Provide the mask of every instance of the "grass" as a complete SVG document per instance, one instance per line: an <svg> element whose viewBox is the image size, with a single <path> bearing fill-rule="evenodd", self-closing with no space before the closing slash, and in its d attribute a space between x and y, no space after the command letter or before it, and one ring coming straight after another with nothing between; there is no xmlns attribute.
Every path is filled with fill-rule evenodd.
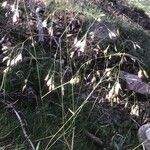
<svg viewBox="0 0 150 150"><path fill-rule="evenodd" d="M141 8L147 12L149 15L150 12L149 1L145 0L140 1L136 0L131 1L129 0L129 3L137 7Z"/></svg>
<svg viewBox="0 0 150 150"><path fill-rule="evenodd" d="M21 49L24 59L13 66L10 66L11 70L6 73L1 74L0 78L3 83L1 87L7 93L13 92L14 93L19 92L25 89L33 94L37 98L16 99L12 100L16 108L20 113L22 118L26 120L27 124L27 131L37 150L55 150L59 149L66 150L90 150L105 149L109 150L134 149L140 150L137 134L138 127L139 127L140 117L130 115L131 107L135 102L139 101L143 97L147 100L144 96L138 97L136 93L132 93L130 97L130 92L118 102L114 99L106 101L104 100L106 96L118 80L118 73L120 70L128 70L129 72L136 73L143 67L149 73L149 35L146 34L141 30L136 29L130 26L126 26L113 20L118 25L121 32L121 38L115 43L111 43L101 46L98 50L102 50L97 59L93 58L93 54L82 55L79 57L75 55L71 59L70 54L74 49L69 46L73 44L74 36L78 38L83 37L87 32L86 26L96 18L100 16L104 19L104 14L99 10L87 6L83 10L77 6L73 8L71 4L63 4L65 5L56 6L46 13L54 13L51 19L55 20L49 24L59 21L56 18L62 15L63 19L59 18L60 24L63 28L58 30L61 34L57 40L58 44L54 43L49 46L37 44L33 44L35 41L34 36L34 32L30 30L31 39L18 38L17 33L13 34L14 38L13 45L9 51ZM20 125L12 111L3 107L0 112L1 116L0 137L0 149L26 150L30 148L21 130ZM70 14L73 19L82 17L82 21L80 31L67 38L67 35L70 34L68 27L68 19ZM118 56L119 53L125 53L130 54L131 59L127 57L125 58L130 61L126 64L120 62L125 57L121 55ZM87 131L101 140L102 144L97 143L91 136L87 136L85 131ZM110 69L111 76L110 74L109 78L106 74L106 69ZM104 51L108 46L108 52L104 55ZM132 60L135 57L143 62ZM125 109L125 102L128 101L128 107ZM97 48L96 44L89 49ZM136 44L142 48L134 48ZM57 28L54 25L54 35ZM107 15L106 20L110 19Z"/></svg>

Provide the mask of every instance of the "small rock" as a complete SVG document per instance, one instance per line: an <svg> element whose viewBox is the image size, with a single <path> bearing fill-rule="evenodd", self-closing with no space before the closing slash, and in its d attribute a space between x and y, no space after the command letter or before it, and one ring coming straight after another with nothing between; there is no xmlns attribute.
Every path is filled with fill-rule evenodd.
<svg viewBox="0 0 150 150"><path fill-rule="evenodd" d="M150 139L149 135L150 137L149 133L150 127L150 123L148 123L146 124L141 126L138 131L138 136L139 140L142 144L142 145L145 149L146 150L150 150L150 142L149 137Z"/></svg>
<svg viewBox="0 0 150 150"><path fill-rule="evenodd" d="M94 41L99 41L97 42L106 41L114 41L118 39L119 37L119 31L118 29L113 23L105 21L98 21L94 22L92 26L91 26L89 30L89 34L88 34L90 39L92 39Z"/></svg>

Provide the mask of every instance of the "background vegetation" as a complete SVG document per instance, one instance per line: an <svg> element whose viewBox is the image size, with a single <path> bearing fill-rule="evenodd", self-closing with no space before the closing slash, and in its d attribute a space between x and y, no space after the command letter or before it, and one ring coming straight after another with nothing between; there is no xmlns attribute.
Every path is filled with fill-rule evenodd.
<svg viewBox="0 0 150 150"><path fill-rule="evenodd" d="M99 7L90 1L82 4L81 1L41 1L30 4L28 0L22 2L9 0L0 2L0 82L1 80L0 95L0 150L26 150L30 149L43 150L102 150L138 150L143 149L138 139L137 133L140 126L149 122L150 112L149 93L140 93L139 89L135 90L128 87L126 81L122 80L120 76L122 71L131 74L137 75L148 86L150 70L150 35L149 30L145 29L137 22L121 19ZM107 33L107 37L100 39L96 36L93 40L89 35L92 30L91 26L97 21L107 22L115 33L103 31ZM148 14L150 14L150 7L147 5L148 1L129 1L127 5L132 9L133 5L144 10ZM144 21L144 17L138 22ZM139 14L145 13L142 10Z"/></svg>

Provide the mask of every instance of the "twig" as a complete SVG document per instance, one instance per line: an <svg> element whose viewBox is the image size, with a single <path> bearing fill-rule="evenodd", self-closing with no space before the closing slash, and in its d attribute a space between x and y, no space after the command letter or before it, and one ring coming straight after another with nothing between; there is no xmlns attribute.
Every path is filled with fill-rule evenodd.
<svg viewBox="0 0 150 150"><path fill-rule="evenodd" d="M85 135L91 140L99 145L102 145L104 143L100 140L101 139L97 137L88 131L86 130L84 130Z"/></svg>
<svg viewBox="0 0 150 150"><path fill-rule="evenodd" d="M6 107L11 109L15 114L19 122L24 136L26 140L29 144L32 150L35 150L35 147L33 143L28 135L24 126L25 124L18 112L12 104L5 101L1 99L0 98L0 102L2 102Z"/></svg>

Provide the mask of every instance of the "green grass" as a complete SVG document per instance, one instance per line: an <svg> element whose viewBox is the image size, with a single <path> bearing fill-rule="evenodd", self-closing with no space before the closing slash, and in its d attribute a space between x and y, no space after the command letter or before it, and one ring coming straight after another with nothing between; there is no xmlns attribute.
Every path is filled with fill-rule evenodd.
<svg viewBox="0 0 150 150"><path fill-rule="evenodd" d="M129 0L129 3L137 7L141 8L147 12L149 14L150 13L150 9L149 2L148 0L144 0L140 1L136 0L131 1Z"/></svg>

